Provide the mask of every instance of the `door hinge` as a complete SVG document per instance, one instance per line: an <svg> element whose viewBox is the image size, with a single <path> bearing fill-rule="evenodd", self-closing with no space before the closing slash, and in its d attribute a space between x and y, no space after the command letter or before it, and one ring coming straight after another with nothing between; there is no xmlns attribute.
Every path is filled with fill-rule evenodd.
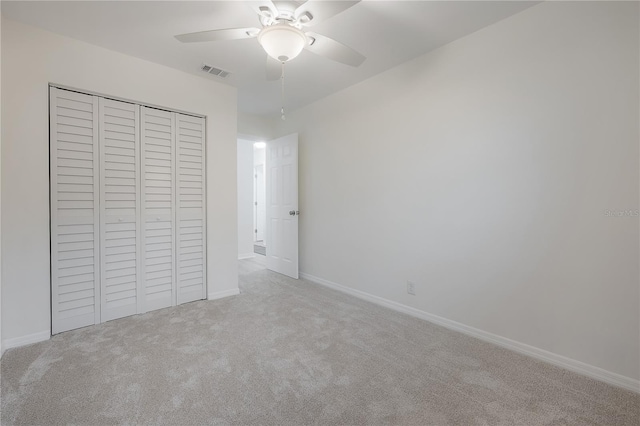
<svg viewBox="0 0 640 426"><path fill-rule="evenodd" d="M255 203L254 201L254 205L257 206L258 204L257 200Z"/></svg>
<svg viewBox="0 0 640 426"><path fill-rule="evenodd" d="M256 233L259 231L256 229L253 231Z"/></svg>

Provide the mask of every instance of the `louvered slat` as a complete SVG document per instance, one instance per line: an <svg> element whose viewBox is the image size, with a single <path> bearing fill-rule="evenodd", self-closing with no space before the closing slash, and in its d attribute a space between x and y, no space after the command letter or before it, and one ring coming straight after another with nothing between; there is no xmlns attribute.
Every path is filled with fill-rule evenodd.
<svg viewBox="0 0 640 426"><path fill-rule="evenodd" d="M141 311L142 300L139 295L142 284L140 277L141 240L140 235L140 179L139 106L129 103L100 98L100 172L102 181L100 198L101 222L101 247L102 251L101 264L101 300L102 322L135 314Z"/></svg>
<svg viewBox="0 0 640 426"><path fill-rule="evenodd" d="M206 264L205 189L204 152L205 130L204 119L176 113L176 153L177 163L176 182L177 230L176 234L177 264L176 278L177 282L177 303L179 304L206 298Z"/></svg>
<svg viewBox="0 0 640 426"><path fill-rule="evenodd" d="M144 307L146 311L172 306L176 304L175 255L175 188L173 184L175 180L175 113L145 107L141 107L141 165L142 188L141 192L143 249L142 262L142 273L144 285ZM171 151L166 151L167 146Z"/></svg>
<svg viewBox="0 0 640 426"><path fill-rule="evenodd" d="M100 281L99 264L99 242L98 129L98 100L95 96L81 94L52 87L50 91L50 139L51 253L52 309L52 333L54 334L100 322L99 285Z"/></svg>

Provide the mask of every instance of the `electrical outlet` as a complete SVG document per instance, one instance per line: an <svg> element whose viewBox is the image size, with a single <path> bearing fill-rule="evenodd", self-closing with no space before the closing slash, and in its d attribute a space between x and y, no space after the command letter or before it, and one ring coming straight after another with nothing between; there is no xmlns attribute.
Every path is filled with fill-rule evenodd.
<svg viewBox="0 0 640 426"><path fill-rule="evenodd" d="M407 281L407 293L411 295L415 295L415 283L410 281Z"/></svg>

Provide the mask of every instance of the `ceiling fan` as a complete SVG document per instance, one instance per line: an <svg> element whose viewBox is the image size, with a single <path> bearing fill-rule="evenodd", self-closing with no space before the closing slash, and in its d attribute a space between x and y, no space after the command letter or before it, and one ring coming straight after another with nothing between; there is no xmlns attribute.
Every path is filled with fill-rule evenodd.
<svg viewBox="0 0 640 426"><path fill-rule="evenodd" d="M258 15L262 28L238 28L213 30L177 35L176 39L184 43L199 42L222 41L251 38L257 37L258 41L267 54L267 78L272 81L281 78L283 71L283 64L297 57L303 49L307 50L335 61L355 67L359 66L366 58L358 52L328 37L314 32L306 31L307 28L332 17L357 4L360 1L293 1L263 0L246 2Z"/></svg>

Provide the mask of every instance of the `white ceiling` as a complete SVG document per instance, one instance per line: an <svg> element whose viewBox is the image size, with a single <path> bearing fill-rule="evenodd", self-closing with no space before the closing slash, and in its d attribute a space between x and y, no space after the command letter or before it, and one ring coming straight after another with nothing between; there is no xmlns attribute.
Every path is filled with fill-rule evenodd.
<svg viewBox="0 0 640 426"><path fill-rule="evenodd" d="M179 43L173 35L215 29L242 27L260 27L257 16L247 5L240 1L71 1L67 2L1 1L2 14L7 18L23 22L80 40L238 87L238 107L241 112L263 115L277 115L280 110L280 81L266 81L265 72L266 55L255 39L188 44ZM521 11L537 3L525 1L365 1L313 27L313 31L335 39L361 52L368 58L358 69L328 60L306 51L286 65L286 107L290 110L303 106ZM230 77L223 79L203 73L200 69L202 62L232 72Z"/></svg>

